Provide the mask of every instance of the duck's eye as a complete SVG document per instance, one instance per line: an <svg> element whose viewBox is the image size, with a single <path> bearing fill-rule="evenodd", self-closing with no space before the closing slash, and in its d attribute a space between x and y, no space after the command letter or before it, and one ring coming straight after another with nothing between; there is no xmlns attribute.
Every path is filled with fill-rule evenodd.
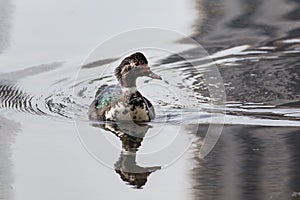
<svg viewBox="0 0 300 200"><path fill-rule="evenodd" d="M146 65L140 66L142 67L142 71L141 69L143 75L148 73L150 70L150 68Z"/></svg>

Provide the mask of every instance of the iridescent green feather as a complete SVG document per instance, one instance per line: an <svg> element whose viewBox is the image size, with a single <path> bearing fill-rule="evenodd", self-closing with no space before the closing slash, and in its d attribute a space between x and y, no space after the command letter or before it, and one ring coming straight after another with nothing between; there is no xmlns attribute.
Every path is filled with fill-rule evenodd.
<svg viewBox="0 0 300 200"><path fill-rule="evenodd" d="M122 95L122 91L120 87L117 85L112 85L107 87L102 91L100 92L96 98L97 100L96 109L100 109L110 105L114 103L120 99Z"/></svg>

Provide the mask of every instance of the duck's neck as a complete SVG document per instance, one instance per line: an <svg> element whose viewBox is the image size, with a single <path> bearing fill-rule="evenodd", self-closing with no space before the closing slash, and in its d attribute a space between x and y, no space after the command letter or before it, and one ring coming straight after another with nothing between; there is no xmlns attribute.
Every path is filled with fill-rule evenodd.
<svg viewBox="0 0 300 200"><path fill-rule="evenodd" d="M132 74L128 74L128 75L121 77L118 81L121 87L124 88L136 88L136 81L137 77L136 76Z"/></svg>
<svg viewBox="0 0 300 200"><path fill-rule="evenodd" d="M133 87L125 87L121 85L122 91L123 93L132 94L133 94L137 92L137 88L135 86Z"/></svg>

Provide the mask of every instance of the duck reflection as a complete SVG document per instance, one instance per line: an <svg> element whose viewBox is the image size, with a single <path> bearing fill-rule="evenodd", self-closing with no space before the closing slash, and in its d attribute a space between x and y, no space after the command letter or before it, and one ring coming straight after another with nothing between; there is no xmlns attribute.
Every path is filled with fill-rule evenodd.
<svg viewBox="0 0 300 200"><path fill-rule="evenodd" d="M121 179L128 184L134 186L134 188L142 188L146 183L148 178L151 173L161 169L161 166L155 166L147 167L139 166L136 160L139 148L140 147L144 137L151 126L147 124L137 124L132 121L127 121L125 122L109 122L102 124L97 124L97 126L105 130L109 131L115 135L121 140L122 144L122 149L119 158L114 165L115 171L118 175L119 174Z"/></svg>

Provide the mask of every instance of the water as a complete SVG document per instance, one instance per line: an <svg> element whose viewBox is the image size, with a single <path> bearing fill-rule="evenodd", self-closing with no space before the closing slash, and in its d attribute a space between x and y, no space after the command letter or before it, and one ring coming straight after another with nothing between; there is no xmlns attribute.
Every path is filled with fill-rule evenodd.
<svg viewBox="0 0 300 200"><path fill-rule="evenodd" d="M47 6L29 0L20 2L4 1L0 3L0 60L1 64L0 83L0 142L0 199L78 199L120 198L141 199L289 199L299 191L299 132L300 121L299 60L300 45L299 1L249 1L229 0L223 1L165 2L169 10L159 8L160 2L149 2L141 8L139 3L115 7L113 3L104 5L91 1L86 3L62 1L60 6L49 1ZM139 90L155 105L157 117L153 122L139 126L105 125L87 120L87 110L97 88L104 83L112 84L116 82L113 71L126 50L133 42L115 43L103 51L100 47L87 57L90 51L100 42L122 31L145 26L155 26L171 29L190 35L202 45L213 60L209 59L186 39L174 37L149 37L149 41L181 55L177 56L168 51L155 49L143 49L154 71L163 77L163 81L151 80L143 78L138 81ZM205 158L199 157L210 122L223 122L224 126L219 141ZM211 84L217 75L212 73L213 65L218 67L225 87L226 99L225 106L217 106L212 91L222 91L221 85ZM138 134L138 138L127 135L125 129ZM117 19L114 23L107 23L107 16ZM156 14L143 15L154 9ZM130 153L123 153L122 147ZM117 12L112 16L111 9Z"/></svg>

